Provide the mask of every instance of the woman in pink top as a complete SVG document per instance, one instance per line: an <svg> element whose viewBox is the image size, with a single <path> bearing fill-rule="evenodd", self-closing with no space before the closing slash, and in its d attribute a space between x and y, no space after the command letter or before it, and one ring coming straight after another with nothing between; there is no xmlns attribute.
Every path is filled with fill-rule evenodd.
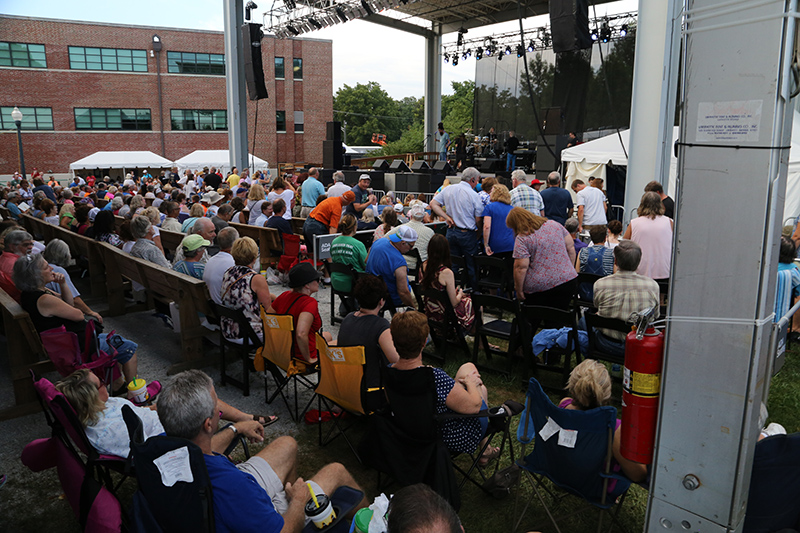
<svg viewBox="0 0 800 533"><path fill-rule="evenodd" d="M559 223L534 214L522 208L514 208L507 215L506 224L515 234L515 243L513 252L514 264L513 273L516 297L528 305L541 305L564 309L568 309L576 288L577 273L574 266L576 257L573 239L564 227Z"/></svg>
<svg viewBox="0 0 800 533"><path fill-rule="evenodd" d="M652 192L646 192L641 199L637 218L632 219L623 237L637 243L642 250L641 260L636 273L657 280L669 279L671 258L673 230L673 220L664 216L665 208L658 193Z"/></svg>

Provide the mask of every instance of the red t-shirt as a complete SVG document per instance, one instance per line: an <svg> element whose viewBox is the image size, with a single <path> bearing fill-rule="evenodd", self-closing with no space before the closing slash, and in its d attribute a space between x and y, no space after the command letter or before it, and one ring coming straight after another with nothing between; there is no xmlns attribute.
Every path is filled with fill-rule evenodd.
<svg viewBox="0 0 800 533"><path fill-rule="evenodd" d="M309 353L313 361L317 358L316 341L315 333L321 330L322 324L322 320L318 310L318 301L312 297L305 295L301 295L293 291L286 291L279 296L272 302L272 306L277 314L288 314L293 316L295 329L297 328L299 317L302 312L307 312L313 314L313 319L311 327L309 331ZM297 344L295 342L294 353L294 357L305 360L306 359L301 353Z"/></svg>

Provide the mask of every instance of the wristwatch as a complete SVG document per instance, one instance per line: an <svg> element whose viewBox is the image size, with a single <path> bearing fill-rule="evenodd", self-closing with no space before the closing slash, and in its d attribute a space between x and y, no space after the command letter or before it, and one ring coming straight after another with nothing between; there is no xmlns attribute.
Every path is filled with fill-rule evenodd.
<svg viewBox="0 0 800 533"><path fill-rule="evenodd" d="M234 435L238 435L238 430L234 424L232 423L230 423L222 429L230 429L233 431Z"/></svg>

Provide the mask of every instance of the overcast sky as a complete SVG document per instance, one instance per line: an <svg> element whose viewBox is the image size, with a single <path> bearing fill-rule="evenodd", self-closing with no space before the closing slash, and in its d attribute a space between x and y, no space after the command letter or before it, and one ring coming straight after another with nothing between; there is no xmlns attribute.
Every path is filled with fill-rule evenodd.
<svg viewBox="0 0 800 533"><path fill-rule="evenodd" d="M342 86L375 81L394 98L399 99L408 96L422 97L424 92L424 38L359 20L306 34L310 37L333 40L333 78L334 92ZM16 15L126 24L219 30L223 30L223 9L221 0L138 0L134 2L111 0L0 0L0 13ZM475 59L469 59L454 67L450 64L443 64L442 93L452 93L451 81L475 80ZM597 15L637 10L638 0L623 0L597 7ZM469 31L469 38L513 31L518 27L517 21ZM258 0L259 7L253 20L261 23L261 14L271 6L272 0ZM528 19L524 22L524 28L537 27L547 23L547 16ZM455 33L444 37L445 42L455 41ZM36 38L28 37L22 40L29 41Z"/></svg>

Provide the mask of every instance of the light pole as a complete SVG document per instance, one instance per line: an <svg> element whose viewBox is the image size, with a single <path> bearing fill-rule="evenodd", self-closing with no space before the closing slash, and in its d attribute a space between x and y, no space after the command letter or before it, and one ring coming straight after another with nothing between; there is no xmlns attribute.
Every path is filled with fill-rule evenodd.
<svg viewBox="0 0 800 533"><path fill-rule="evenodd" d="M23 117L22 112L15 106L11 114L12 119L15 123L17 131L18 145L19 153L20 169L24 180L26 178L26 174L22 142L21 133L21 124Z"/></svg>

